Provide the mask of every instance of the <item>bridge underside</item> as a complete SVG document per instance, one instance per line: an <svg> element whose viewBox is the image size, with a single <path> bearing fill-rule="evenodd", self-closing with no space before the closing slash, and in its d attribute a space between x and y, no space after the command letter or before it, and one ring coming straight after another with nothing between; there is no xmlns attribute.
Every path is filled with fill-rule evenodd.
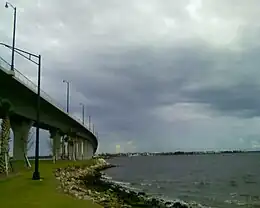
<svg viewBox="0 0 260 208"><path fill-rule="evenodd" d="M18 80L14 78L2 70L0 65L0 118L4 118L7 114L10 119L11 126L8 128L12 128L14 135L14 150L13 148L14 159L22 160L27 153L26 147L28 140L28 135L31 127L36 126L36 106L37 96L35 92L27 87ZM82 125L79 124L62 110L56 107L48 101L42 98L41 97L40 112L40 128L50 131L50 137L52 140L53 157L56 159L60 158L65 155L66 155L73 159L84 159L93 155L97 148L97 140L95 136ZM6 106L7 102L11 107L6 111ZM66 142L61 138L69 138Z"/></svg>

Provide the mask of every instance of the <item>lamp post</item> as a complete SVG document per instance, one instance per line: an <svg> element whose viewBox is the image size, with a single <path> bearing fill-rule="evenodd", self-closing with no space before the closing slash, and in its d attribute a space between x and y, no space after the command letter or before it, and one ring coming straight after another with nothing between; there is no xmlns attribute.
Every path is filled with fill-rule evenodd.
<svg viewBox="0 0 260 208"><path fill-rule="evenodd" d="M66 94L67 99L66 103L67 101L67 107L66 105L67 111L68 114L69 112L69 98L70 94L69 96L70 88L70 82L66 80L62 80L64 81L62 82L67 84L67 94L66 92L67 96Z"/></svg>
<svg viewBox="0 0 260 208"><path fill-rule="evenodd" d="M35 155L35 169L33 175L33 180L38 180L40 179L39 164L39 131L40 109L40 88L41 80L40 82L41 72L41 55L39 55L38 58L38 80L37 97L37 120L36 137Z"/></svg>
<svg viewBox="0 0 260 208"><path fill-rule="evenodd" d="M88 119L89 127L89 131L91 131L91 116L89 116Z"/></svg>
<svg viewBox="0 0 260 208"><path fill-rule="evenodd" d="M2 45L8 48L13 50L17 53L30 61L38 66L38 80L37 93L36 112L36 132L35 151L35 168L32 179L34 180L38 180L40 179L39 164L39 132L40 126L39 128L40 122L40 95L41 77L41 55L37 55L24 50L18 48L14 48L11 46L6 44L0 43ZM35 58L38 60L36 61L31 58Z"/></svg>
<svg viewBox="0 0 260 208"><path fill-rule="evenodd" d="M63 83L66 83L67 87L66 95L67 99L66 97L66 104L67 102L66 106L66 110L69 115L69 98L70 94L69 96L70 88L70 82L66 80L63 80ZM63 146L65 146L65 137L63 137Z"/></svg>
<svg viewBox="0 0 260 208"><path fill-rule="evenodd" d="M79 104L82 106L82 120L84 126L85 120L85 105L82 103Z"/></svg>
<svg viewBox="0 0 260 208"><path fill-rule="evenodd" d="M14 71L14 58L15 46L15 42L16 26L16 7L14 7L11 3L7 2L6 1L5 8L9 8L10 5L11 9L12 7L14 11L14 15L13 30L12 45L12 53L11 66L11 70Z"/></svg>

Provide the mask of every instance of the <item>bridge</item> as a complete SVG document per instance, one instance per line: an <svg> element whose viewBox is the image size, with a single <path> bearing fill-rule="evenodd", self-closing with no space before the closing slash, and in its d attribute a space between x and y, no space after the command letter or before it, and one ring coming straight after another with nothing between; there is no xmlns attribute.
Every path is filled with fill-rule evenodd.
<svg viewBox="0 0 260 208"><path fill-rule="evenodd" d="M40 112L40 128L50 132L50 137L53 141L53 156L58 159L62 154L65 151L70 158L75 159L86 159L92 156L97 151L98 141L95 133L90 131L87 126L83 125L80 120L66 112L64 110L58 103L45 92L41 89ZM10 122L14 137L13 146L13 158L16 160L23 160L26 148L30 128L36 125L36 114L37 92L37 85L32 82L16 69L13 71L10 70L10 64L0 56L0 100L5 101L11 104ZM62 137L66 139L66 143L62 142ZM1 119L4 115L0 115Z"/></svg>

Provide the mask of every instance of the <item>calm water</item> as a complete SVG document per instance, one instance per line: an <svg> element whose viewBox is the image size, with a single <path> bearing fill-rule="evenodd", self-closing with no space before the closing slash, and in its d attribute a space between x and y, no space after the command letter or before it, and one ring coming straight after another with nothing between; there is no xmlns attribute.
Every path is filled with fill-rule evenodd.
<svg viewBox="0 0 260 208"><path fill-rule="evenodd" d="M105 172L116 181L125 182L134 187L139 188L151 194L170 199L180 199L187 202L195 201L200 204L210 207L230 208L241 207L256 207L260 208L260 153L246 153L242 154L205 155L160 156L148 157L139 156L130 158L115 158L108 161L120 165L122 167L112 168Z"/></svg>

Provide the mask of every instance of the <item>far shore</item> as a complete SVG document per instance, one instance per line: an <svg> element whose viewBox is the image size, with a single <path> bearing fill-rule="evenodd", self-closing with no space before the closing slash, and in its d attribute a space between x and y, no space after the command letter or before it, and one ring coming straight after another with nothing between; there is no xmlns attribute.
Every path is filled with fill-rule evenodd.
<svg viewBox="0 0 260 208"><path fill-rule="evenodd" d="M227 151L185 151L165 152L155 152L157 153L151 152L137 152L131 153L100 153L93 157L96 157L106 159L110 159L118 157L123 157L142 156L159 156L178 155L202 155L221 154L236 154L255 153L260 153L260 150L250 150L246 151L242 150L229 150ZM52 155L46 155L44 156L39 156L39 159L42 160L51 160L53 159ZM29 161L30 160L34 160L36 158L33 156L28 156ZM10 159L14 158L11 155Z"/></svg>
<svg viewBox="0 0 260 208"><path fill-rule="evenodd" d="M125 153L102 153L97 155L97 157L105 159L110 159L118 157L125 157L144 156L160 156L187 155L210 155L229 154L237 154L256 153L260 153L260 150L251 150L247 151L241 150L228 150L226 151L185 151L166 152L159 152L155 153L151 152L147 152Z"/></svg>

